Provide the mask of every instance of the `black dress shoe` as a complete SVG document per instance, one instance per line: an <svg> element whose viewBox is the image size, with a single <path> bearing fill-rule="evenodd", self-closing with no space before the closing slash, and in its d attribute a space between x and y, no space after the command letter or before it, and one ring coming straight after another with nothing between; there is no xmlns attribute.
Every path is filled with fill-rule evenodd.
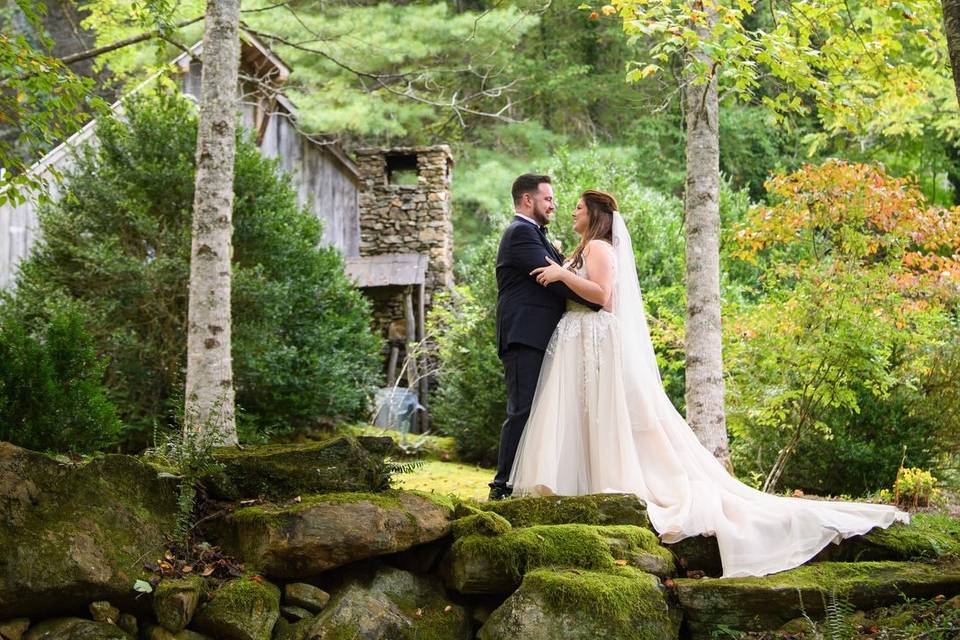
<svg viewBox="0 0 960 640"><path fill-rule="evenodd" d="M502 500L508 498L512 495L512 489L509 487L496 485L490 488L488 499L492 501L495 500Z"/></svg>

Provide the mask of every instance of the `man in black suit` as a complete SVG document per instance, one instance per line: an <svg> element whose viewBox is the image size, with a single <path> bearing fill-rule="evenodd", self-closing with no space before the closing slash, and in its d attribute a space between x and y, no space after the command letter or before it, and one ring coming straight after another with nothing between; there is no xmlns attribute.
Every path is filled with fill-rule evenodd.
<svg viewBox="0 0 960 640"><path fill-rule="evenodd" d="M499 247L496 265L498 292L496 315L496 337L498 354L504 366L507 395L507 418L501 429L496 476L490 484L490 500L502 499L510 495L511 489L507 483L524 427L530 412L533 398L547 344L566 307L565 299L570 299L596 310L601 306L583 300L562 283L556 282L541 287L530 274L533 269L548 265L547 256L558 263L563 263L564 257L546 238L545 230L555 209L551 177L544 175L523 174L514 181L512 193L516 216L504 232Z"/></svg>

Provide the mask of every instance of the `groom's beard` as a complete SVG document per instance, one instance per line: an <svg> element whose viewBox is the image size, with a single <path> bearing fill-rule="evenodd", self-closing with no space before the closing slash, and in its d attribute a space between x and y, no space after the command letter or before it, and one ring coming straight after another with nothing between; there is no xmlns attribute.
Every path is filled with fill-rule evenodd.
<svg viewBox="0 0 960 640"><path fill-rule="evenodd" d="M535 203L532 217L536 222L542 226L546 226L550 224L551 219L547 209L545 208L539 208Z"/></svg>

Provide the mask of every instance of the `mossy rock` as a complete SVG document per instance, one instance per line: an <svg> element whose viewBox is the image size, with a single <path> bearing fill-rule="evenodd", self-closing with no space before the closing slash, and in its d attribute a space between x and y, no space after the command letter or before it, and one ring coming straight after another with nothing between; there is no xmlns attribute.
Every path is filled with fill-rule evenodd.
<svg viewBox="0 0 960 640"><path fill-rule="evenodd" d="M665 576L674 572L673 558L669 551L659 546L657 537L647 529L630 525L603 526L575 524L514 528L498 536L473 535L460 538L454 542L444 562L443 572L449 586L462 593L509 593L519 585L523 576L532 569L549 566L559 566L603 570L612 569L620 565L630 565Z"/></svg>
<svg viewBox="0 0 960 640"><path fill-rule="evenodd" d="M297 624L284 637L290 640L308 640L314 638L333 638L338 640L466 640L472 637L470 619L464 608L449 601L441 583L433 578L388 567L381 567L374 572L357 575L335 591L327 607L316 617Z"/></svg>
<svg viewBox="0 0 960 640"><path fill-rule="evenodd" d="M261 497L276 499L288 499L307 494L344 491L360 492L381 491L388 487L389 479L384 460L394 446L390 438L354 438L343 436L322 442L247 446L242 449L235 447L222 447L214 450L213 457L222 465L222 469L204 478L204 483L211 497L226 500Z"/></svg>
<svg viewBox="0 0 960 640"><path fill-rule="evenodd" d="M863 536L857 536L843 541L837 545L830 545L817 556L817 560L843 561L847 562L887 560L930 560L948 556L960 556L960 521L941 515L915 514L910 524L897 522L886 528L875 528Z"/></svg>
<svg viewBox="0 0 960 640"><path fill-rule="evenodd" d="M153 603L153 608L156 619L162 627L173 633L179 632L188 626L205 592L205 581L198 575L181 579L169 579L161 581L154 592Z"/></svg>
<svg viewBox="0 0 960 640"><path fill-rule="evenodd" d="M605 637L626 640L665 640L678 637L679 615L670 610L665 591L657 577L629 567L618 567L605 571L587 571L575 569L537 569L526 574L518 590L493 612L478 632L478 640L552 640L556 638L571 640L591 640Z"/></svg>
<svg viewBox="0 0 960 640"><path fill-rule="evenodd" d="M144 640L214 640L208 636L188 629L184 629L174 633L160 626L149 624L145 627Z"/></svg>
<svg viewBox="0 0 960 640"><path fill-rule="evenodd" d="M68 614L85 609L90 601L109 600L123 609L136 608L132 586L137 579L148 577L142 567L145 558L155 557L165 547L165 535L175 530L177 519L177 482L159 477L156 470L135 457L119 455L98 456L82 464L68 463L6 443L0 443L0 547L4 553L0 566L0 617Z"/></svg>
<svg viewBox="0 0 960 640"><path fill-rule="evenodd" d="M442 502L421 494L393 490L380 493L341 493L304 496L300 502L287 505L259 505L239 509L212 524L210 530L222 547L253 568L268 575L288 579L309 578L329 569L371 557L394 553L442 538L449 533L452 508Z"/></svg>
<svg viewBox="0 0 960 640"><path fill-rule="evenodd" d="M790 620L805 614L815 619L823 617L829 593L839 594L854 607L863 609L876 607L900 601L904 596L912 598L929 598L939 594L949 596L960 592L960 564L930 564L906 562L869 562L847 563L819 562L764 577L711 579L675 579L677 597L685 614L688 628L693 638L708 638L721 626L744 631L764 631L777 629Z"/></svg>
<svg viewBox="0 0 960 640"><path fill-rule="evenodd" d="M457 539L471 535L498 535L504 533L512 529L511 523L506 519L494 512L481 512L455 520L452 525L453 538Z"/></svg>
<svg viewBox="0 0 960 640"><path fill-rule="evenodd" d="M494 512L508 520L513 527L525 527L537 525L574 524L609 525L632 525L650 528L645 503L634 494L595 494L597 495L571 496L522 497L498 501L473 503L465 503L477 509Z"/></svg>
<svg viewBox="0 0 960 640"><path fill-rule="evenodd" d="M279 617L280 591L275 585L253 576L248 576L226 582L214 594L210 601L196 612L192 625L197 630L220 640L270 640L275 625Z"/></svg>
<svg viewBox="0 0 960 640"><path fill-rule="evenodd" d="M30 628L24 636L22 640L132 640L134 639L117 626L108 623L98 622L86 619L68 617L47 620L39 623Z"/></svg>
<svg viewBox="0 0 960 640"><path fill-rule="evenodd" d="M433 578L383 566L372 572L367 568L361 568L339 588L334 591L330 602L318 616L284 628L281 640L309 640L313 638L326 638L338 640L466 640L472 636L469 617L464 608L449 601L441 583Z"/></svg>

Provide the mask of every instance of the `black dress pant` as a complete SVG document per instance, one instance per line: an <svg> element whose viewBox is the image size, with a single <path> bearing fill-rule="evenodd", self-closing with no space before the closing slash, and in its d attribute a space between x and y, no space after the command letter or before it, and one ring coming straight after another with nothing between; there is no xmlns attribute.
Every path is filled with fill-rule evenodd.
<svg viewBox="0 0 960 640"><path fill-rule="evenodd" d="M503 354L501 358L504 367L505 381L507 393L507 418L503 424L500 435L497 470L496 476L490 486L506 486L514 461L521 436L531 410L532 402L545 352L535 348L522 345L511 345Z"/></svg>

